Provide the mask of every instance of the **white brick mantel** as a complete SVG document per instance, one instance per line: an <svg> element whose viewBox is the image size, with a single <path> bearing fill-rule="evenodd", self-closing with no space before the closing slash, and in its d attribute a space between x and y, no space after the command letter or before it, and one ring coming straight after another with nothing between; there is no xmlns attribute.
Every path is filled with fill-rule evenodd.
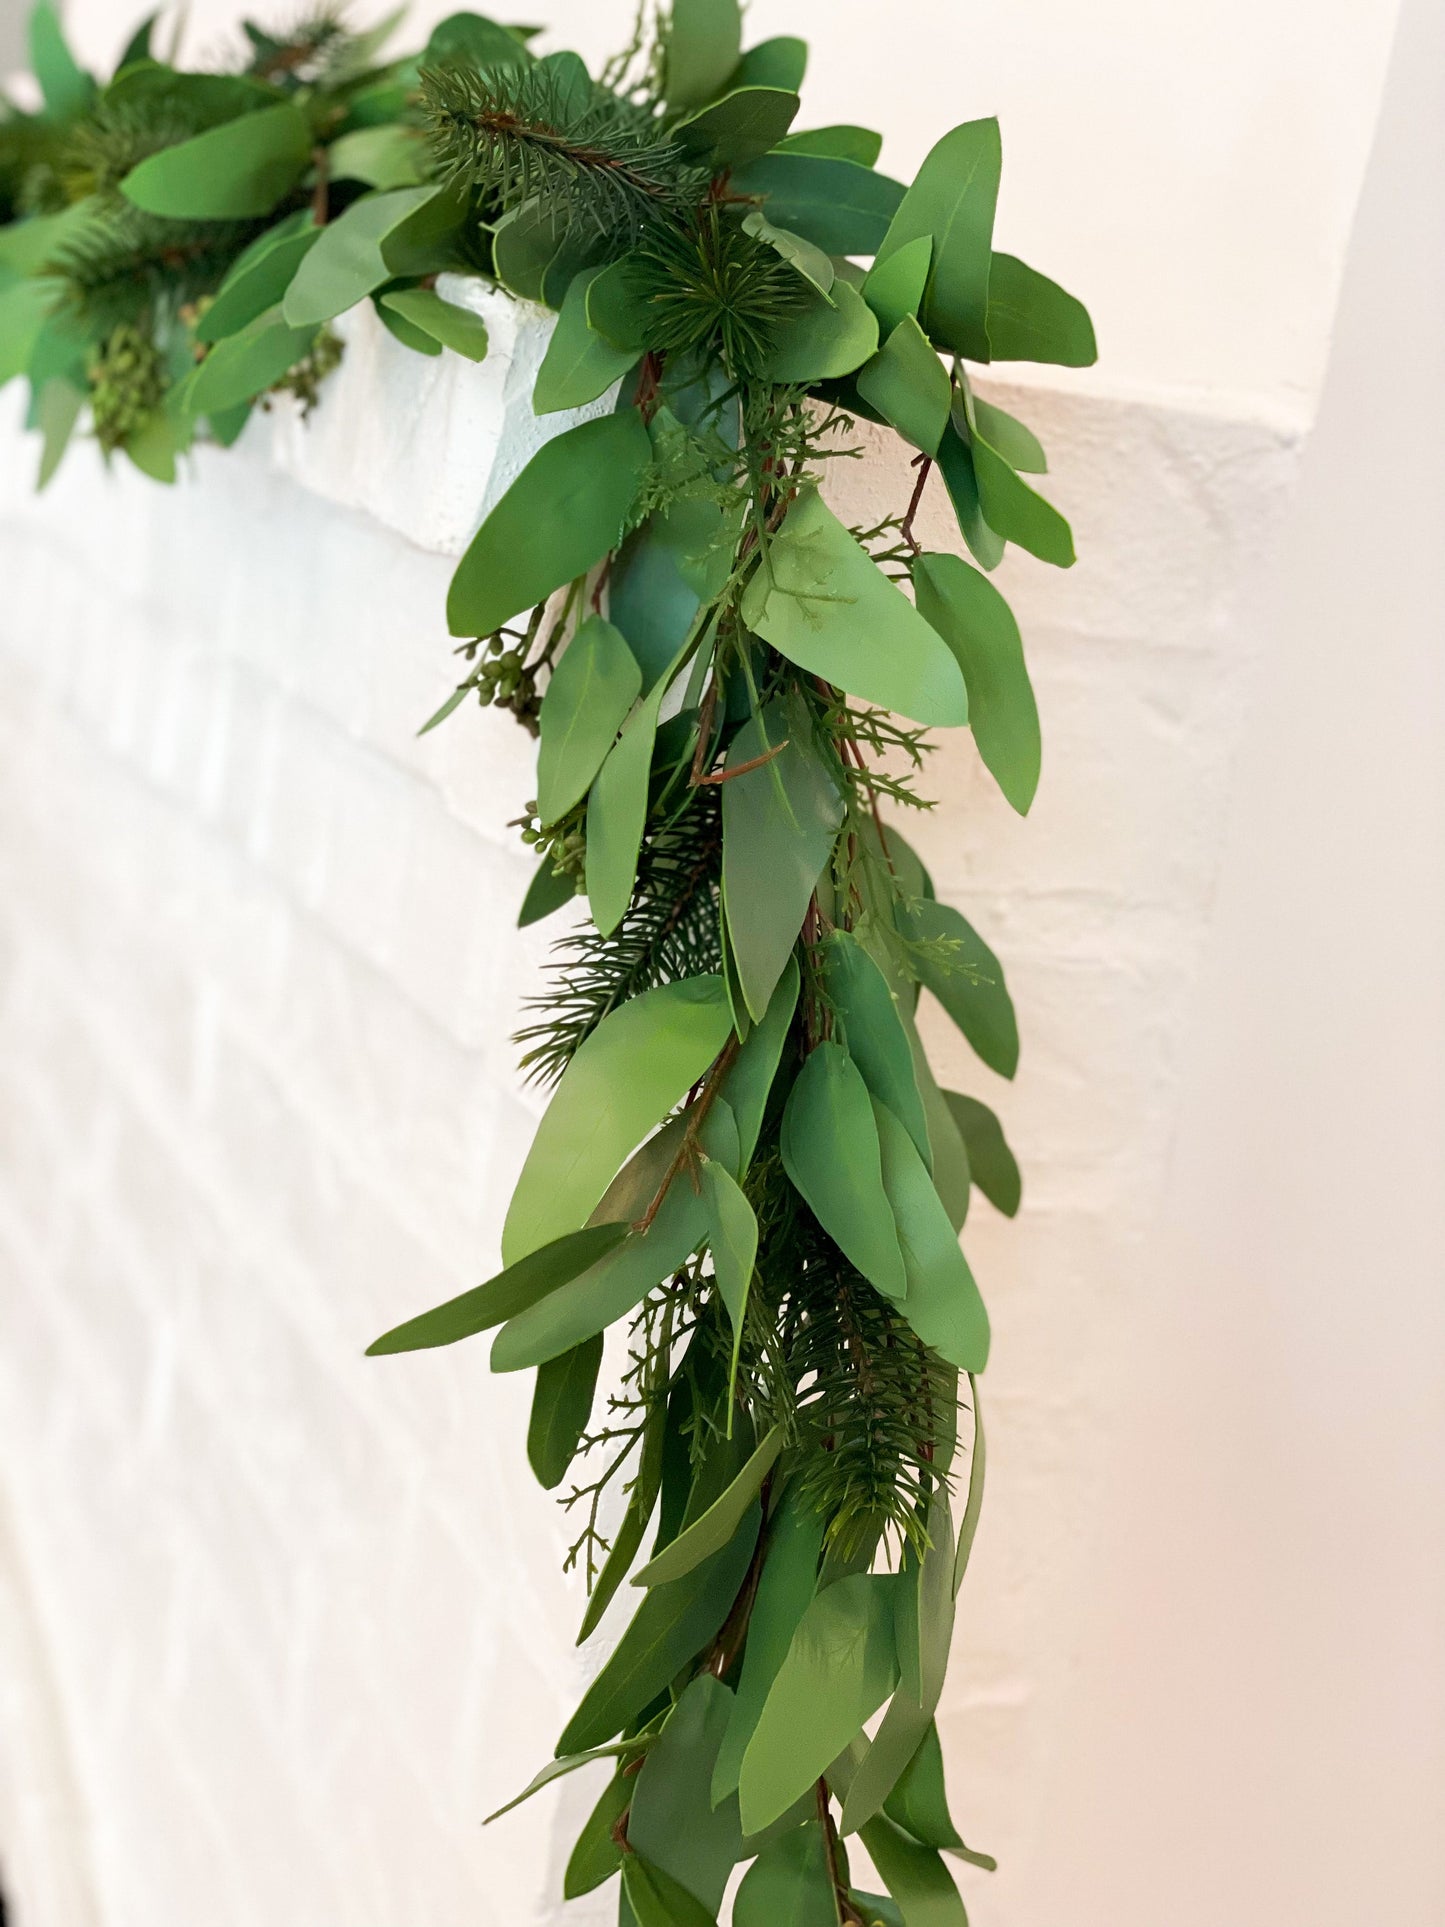
<svg viewBox="0 0 1445 1927"><path fill-rule="evenodd" d="M0 453L0 736L0 1447L0 1668L49 1775L0 1767L0 1852L26 1927L437 1927L553 1920L563 1812L588 1795L546 1796L484 1834L477 1823L542 1760L587 1662L571 1657L579 1591L558 1574L565 1525L524 1470L525 1385L488 1376L484 1345L370 1362L360 1352L381 1328L486 1276L535 1105L518 1090L509 1038L547 940L512 928L531 865L506 824L531 792L531 745L508 718L467 708L421 741L414 733L454 680L442 611L451 558L542 433L527 403L546 322L475 283L452 288L486 315L493 348L482 365L404 351L365 309L345 318L346 360L309 424L279 405L227 453L204 451L170 492L78 449L42 499L11 412ZM1026 1213L1010 1228L979 1201L967 1239L994 1315L990 1497L943 1720L959 1814L1009 1868L1034 1855L1031 1796L1091 1505L1109 1359L1135 1305L1130 1263L1158 1193L1175 1102L1181 1021L1208 912L1247 657L1246 599L1295 462L1292 431L1226 415L989 382L1042 433L1082 560L1070 576L1010 560L1001 578L1020 615L1044 717L1044 785L1027 823L1001 803L964 739L932 763L941 806L916 832L942 893L964 906L1004 957L1025 1038L1017 1087L1002 1087L941 1027L931 1037L948 1077L1000 1107L1026 1167ZM906 497L904 457L840 464L839 505L870 520ZM953 545L948 507L935 487L925 507L927 541ZM994 1927L1016 1927L1006 1872L987 1903Z"/></svg>

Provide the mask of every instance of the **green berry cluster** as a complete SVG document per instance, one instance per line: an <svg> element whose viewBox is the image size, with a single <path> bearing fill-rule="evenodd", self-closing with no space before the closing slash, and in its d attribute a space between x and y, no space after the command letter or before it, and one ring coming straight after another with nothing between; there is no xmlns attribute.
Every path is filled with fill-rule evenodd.
<svg viewBox="0 0 1445 1927"><path fill-rule="evenodd" d="M94 357L88 369L94 430L101 447L108 453L124 446L163 403L166 385L162 357L149 337L133 324L118 324Z"/></svg>
<svg viewBox="0 0 1445 1927"><path fill-rule="evenodd" d="M586 843L584 825L584 806L579 805L555 824L543 826L538 815L538 806L535 799L526 804L524 815L519 819L521 840L540 855L551 857L554 872L573 877L577 895L585 893L585 869Z"/></svg>
<svg viewBox="0 0 1445 1927"><path fill-rule="evenodd" d="M319 401L321 387L343 358L344 342L332 329L323 327L308 351L274 387L271 392L292 394L300 404L303 419L307 418Z"/></svg>
<svg viewBox="0 0 1445 1927"><path fill-rule="evenodd" d="M511 643L505 634L499 633L485 641L485 654L473 672L472 683L482 707L496 706L510 710L532 735L537 735L541 698L537 685L536 668L525 663L524 650Z"/></svg>

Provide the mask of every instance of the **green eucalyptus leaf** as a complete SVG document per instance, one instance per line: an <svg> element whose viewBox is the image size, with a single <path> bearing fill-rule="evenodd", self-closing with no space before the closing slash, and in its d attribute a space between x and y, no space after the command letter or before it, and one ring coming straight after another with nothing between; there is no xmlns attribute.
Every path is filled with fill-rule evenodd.
<svg viewBox="0 0 1445 1927"><path fill-rule="evenodd" d="M277 384L308 351L316 336L316 326L292 327L287 323L279 304L263 313L245 327L213 346L186 386L185 406L192 419L229 409L251 399Z"/></svg>
<svg viewBox="0 0 1445 1927"><path fill-rule="evenodd" d="M675 660L677 637L689 633L700 606L700 595L682 576L678 551L667 541L659 518L653 515L642 528L629 535L615 557L608 580L608 609L612 620L624 634L643 671L644 689L649 689Z"/></svg>
<svg viewBox="0 0 1445 1927"><path fill-rule="evenodd" d="M831 257L801 236L772 224L760 210L756 209L744 217L743 228L769 245L799 273L820 295L828 296L836 278L836 271Z"/></svg>
<svg viewBox="0 0 1445 1927"><path fill-rule="evenodd" d="M938 449L938 464L962 533L969 548L982 568L991 570L997 567L1004 554L1005 542L989 525L984 517L971 450L951 424Z"/></svg>
<svg viewBox="0 0 1445 1927"><path fill-rule="evenodd" d="M755 1505L747 1512L732 1542L677 1582L649 1590L613 1653L587 1691L559 1741L558 1754L575 1752L606 1742L670 1686L684 1666L714 1637L731 1609L753 1553L760 1524L760 1511Z"/></svg>
<svg viewBox="0 0 1445 1927"><path fill-rule="evenodd" d="M487 1816L483 1824L490 1824L561 1778L600 1760L622 1757L640 1750L635 1742L626 1741L613 1745L600 1745L558 1757L546 1763L521 1792L503 1806Z"/></svg>
<svg viewBox="0 0 1445 1927"><path fill-rule="evenodd" d="M1047 472L1047 457L1041 442L1025 424L1001 408L976 395L972 402L977 432L1018 472L1043 474Z"/></svg>
<svg viewBox="0 0 1445 1927"><path fill-rule="evenodd" d="M926 952L915 964L921 981L936 997L983 1061L1000 1075L1011 1078L1016 1072L1019 1046L1016 1019L999 960L958 911L943 904L924 902L900 908L899 926L916 941L953 946L945 960Z"/></svg>
<svg viewBox="0 0 1445 1927"><path fill-rule="evenodd" d="M672 1181L652 1222L645 1231L636 1231L615 1249L553 1293L513 1317L496 1337L491 1354L491 1369L502 1373L541 1364L626 1317L651 1289L680 1268L708 1236L707 1207L685 1175Z"/></svg>
<svg viewBox="0 0 1445 1927"><path fill-rule="evenodd" d="M859 395L913 444L931 456L936 454L950 420L951 388L949 377L915 317L906 314L896 325L877 354L859 372L856 379Z"/></svg>
<svg viewBox="0 0 1445 1927"><path fill-rule="evenodd" d="M460 11L446 17L433 28L422 57L423 65L470 64L480 69L528 63L532 58L517 31L471 11Z"/></svg>
<svg viewBox="0 0 1445 1927"><path fill-rule="evenodd" d="M953 1575L953 1587L956 1597L966 1574L983 1502L986 1468L986 1442L976 1381L970 1380L974 1419L974 1435L970 1460L970 1478L964 1514L959 1524Z"/></svg>
<svg viewBox="0 0 1445 1927"><path fill-rule="evenodd" d="M798 150L796 143L735 171L731 184L741 195L762 197L768 220L801 234L830 255L872 255L877 252L905 195L900 184L854 161Z"/></svg>
<svg viewBox="0 0 1445 1927"><path fill-rule="evenodd" d="M932 264L920 318L929 337L941 347L976 360L989 359L989 338L986 324L992 255L992 234L1001 167L1001 143L996 119L968 122L950 131L933 147L903 199L877 252L881 262L923 235L933 242Z"/></svg>
<svg viewBox="0 0 1445 1927"><path fill-rule="evenodd" d="M987 578L951 554L929 554L918 557L913 568L916 606L953 651L967 684L971 727L982 758L1011 806L1022 815L1029 809L1037 788L1042 755L1038 710L1016 622L1007 602Z"/></svg>
<svg viewBox="0 0 1445 1927"><path fill-rule="evenodd" d="M648 317L630 261L624 256L601 270L588 281L585 299L585 314L588 327L604 340L635 357L641 350L647 330Z"/></svg>
<svg viewBox="0 0 1445 1927"><path fill-rule="evenodd" d="M890 335L906 317L917 317L926 288L933 251L932 235L924 234L901 246L885 258L874 262L863 283L861 291L864 299L877 317L881 334Z"/></svg>
<svg viewBox="0 0 1445 1927"><path fill-rule="evenodd" d="M639 1853L633 1852L624 1857L622 1872L623 1902L630 1907L635 1927L717 1927L716 1916L701 1904L686 1888Z"/></svg>
<svg viewBox="0 0 1445 1927"><path fill-rule="evenodd" d="M1043 561L1062 567L1072 566L1075 555L1069 522L1049 503L1023 481L1005 459L977 431L972 438L972 454L981 507L988 523L1003 539L1013 541Z"/></svg>
<svg viewBox="0 0 1445 1927"><path fill-rule="evenodd" d="M904 1927L968 1927L967 1916L952 1877L937 1851L914 1841L884 1815L879 1815L862 1828L861 1839L891 1894L898 1903Z"/></svg>
<svg viewBox="0 0 1445 1927"><path fill-rule="evenodd" d="M820 1823L815 1817L775 1839L758 1856L743 1879L734 1903L733 1927L837 1927L827 1838Z"/></svg>
<svg viewBox="0 0 1445 1927"><path fill-rule="evenodd" d="M598 1203L624 1159L650 1129L677 1104L717 1056L731 1028L722 977L706 975L651 988L609 1013L576 1050L544 1115L514 1191L503 1233L503 1255L509 1265L580 1225Z"/></svg>
<svg viewBox="0 0 1445 1927"><path fill-rule="evenodd" d="M633 1577L633 1585L650 1588L669 1583L683 1576L728 1543L773 1468L785 1442L783 1426L777 1425L768 1433L721 1496Z"/></svg>
<svg viewBox="0 0 1445 1927"><path fill-rule="evenodd" d="M828 294L815 289L803 302L779 322L763 373L771 381L787 384L808 384L847 375L863 366L876 351L878 338L877 321L858 292L843 280L835 279Z"/></svg>
<svg viewBox="0 0 1445 1927"><path fill-rule="evenodd" d="M627 512L651 460L651 443L639 415L630 410L581 423L550 440L541 448L488 515L459 564L448 593L448 622L453 635L486 635L596 565L618 542Z"/></svg>
<svg viewBox="0 0 1445 1927"><path fill-rule="evenodd" d="M712 1915L719 1911L729 1874L744 1852L736 1799L713 1806L710 1789L718 1749L728 1726L733 1700L731 1691L710 1673L702 1673L686 1686L651 1749L636 1780L628 1826L628 1843L654 1867L671 1876Z"/></svg>
<svg viewBox="0 0 1445 1927"><path fill-rule="evenodd" d="M625 1223L611 1222L591 1225L545 1244L509 1266L487 1282L386 1332L366 1349L369 1356L424 1349L449 1344L501 1324L588 1269L622 1242L629 1232Z"/></svg>
<svg viewBox="0 0 1445 1927"><path fill-rule="evenodd" d="M692 160L714 169L739 166L765 155L787 132L801 104L797 92L763 84L738 87L677 123L671 130L671 138L677 141Z"/></svg>
<svg viewBox="0 0 1445 1927"><path fill-rule="evenodd" d="M987 360L1024 360L1070 366L1089 366L1097 360L1097 347L1093 328L1086 307L1057 284L1011 255L994 253L988 289L987 328L990 353Z"/></svg>
<svg viewBox="0 0 1445 1927"><path fill-rule="evenodd" d="M55 299L54 289L40 279L18 279L0 287L0 384L28 371Z"/></svg>
<svg viewBox="0 0 1445 1927"><path fill-rule="evenodd" d="M729 1420L746 1313L758 1246L758 1224L751 1205L736 1179L720 1163L706 1159L700 1176L709 1215L709 1242L712 1253L716 1287L729 1314L734 1334L729 1382Z"/></svg>
<svg viewBox="0 0 1445 1927"><path fill-rule="evenodd" d="M731 89L750 87L782 88L795 92L800 89L806 72L808 57L808 43L794 36L776 36L745 50L730 80Z"/></svg>
<svg viewBox="0 0 1445 1927"><path fill-rule="evenodd" d="M729 750L726 769L732 773L768 754L764 765L731 776L723 785L723 893L729 933L747 1007L754 1020L761 1020L798 938L812 896L841 826L844 808L839 786L817 755L805 709L776 702L737 733Z"/></svg>
<svg viewBox="0 0 1445 1927"><path fill-rule="evenodd" d="M439 201L443 191L434 184L363 196L322 229L299 267L283 299L286 318L292 326L314 325L331 319L354 306L408 268L390 263L385 248L415 219ZM400 256L410 251L403 246L393 250Z"/></svg>
<svg viewBox="0 0 1445 1927"><path fill-rule="evenodd" d="M865 1927L904 1927L903 1917L895 1902L889 1896L877 1896L854 1888L850 1893L850 1900L861 1916Z"/></svg>
<svg viewBox="0 0 1445 1927"><path fill-rule="evenodd" d="M851 1780L840 1817L839 1830L844 1836L855 1833L884 1808L885 1800L895 1788L931 1719L906 1687L900 1684L888 1705L876 1733Z"/></svg>
<svg viewBox="0 0 1445 1927"><path fill-rule="evenodd" d="M266 214L295 186L310 162L312 141L308 121L296 106L284 102L236 118L148 156L131 169L120 185L125 198L147 213L178 219L242 219Z"/></svg>
<svg viewBox="0 0 1445 1927"><path fill-rule="evenodd" d="M872 1096L881 1101L906 1128L925 1162L931 1165L932 1156L926 1116L915 1073L909 1038L887 979L859 941L849 932L838 930L820 948L827 992L842 1027L841 1040Z"/></svg>
<svg viewBox="0 0 1445 1927"><path fill-rule="evenodd" d="M607 1784L577 1838L565 1869L563 1891L564 1899L576 1899L594 1890L620 1870L623 1856L615 1835L615 1829L629 1806L635 1779L618 1772Z"/></svg>
<svg viewBox="0 0 1445 1927"><path fill-rule="evenodd" d="M538 809L542 823L556 823L584 796L610 750L641 690L641 671L624 637L610 622L596 615L584 619L555 667L539 716Z"/></svg>
<svg viewBox="0 0 1445 1927"><path fill-rule="evenodd" d="M711 1797L716 1804L737 1791L744 1756L774 1682L787 1657L796 1631L815 1594L824 1526L823 1518L795 1482L786 1489L780 1506L770 1520L764 1562L750 1618L740 1675L727 1731L714 1768Z"/></svg>
<svg viewBox="0 0 1445 1927"><path fill-rule="evenodd" d="M619 348L588 325L587 298L591 284L605 269L593 268L578 273L569 284L533 390L533 409L537 415L585 406L605 394L632 366L637 356L632 349Z"/></svg>
<svg viewBox="0 0 1445 1927"><path fill-rule="evenodd" d="M70 120L86 112L96 96L96 82L78 65L66 39L57 10L50 0L36 0L29 17L28 34L30 67L41 92L47 116L55 120Z"/></svg>
<svg viewBox="0 0 1445 1927"><path fill-rule="evenodd" d="M570 873L556 869L550 854L545 857L535 873L525 895L518 918L518 928L525 928L544 919L576 899L575 881ZM465 698L466 690L460 692L459 700Z"/></svg>
<svg viewBox="0 0 1445 1927"><path fill-rule="evenodd" d="M872 130L850 124L839 124L822 128L792 133L779 144L779 151L843 160L870 169L875 166L882 149L882 136Z"/></svg>
<svg viewBox="0 0 1445 1927"><path fill-rule="evenodd" d="M168 485L176 480L176 458L190 444L182 426L168 410L160 409L151 414L127 439L123 446L126 456L138 470L152 480Z"/></svg>
<svg viewBox="0 0 1445 1927"><path fill-rule="evenodd" d="M886 1815L915 1839L932 1848L950 1853L984 1870L996 1871L997 1862L990 1856L965 1847L948 1810L941 1748L935 1724L930 1723L921 1743L885 1804Z"/></svg>
<svg viewBox="0 0 1445 1927"><path fill-rule="evenodd" d="M428 358L438 358L442 353L442 344L435 336L417 326L406 314L387 305L380 295L372 295L371 301L378 318L385 330L405 348Z"/></svg>
<svg viewBox="0 0 1445 1927"><path fill-rule="evenodd" d="M737 0L673 0L664 45L664 98L670 109L693 109L715 98L723 89L738 65L741 53L741 9Z"/></svg>
<svg viewBox="0 0 1445 1927"><path fill-rule="evenodd" d="M857 1574L841 1579L815 1596L801 1618L744 1755L739 1784L740 1809L745 1833L757 1834L783 1813L819 1779L892 1691L898 1677L893 1625L895 1582L893 1575Z"/></svg>
<svg viewBox="0 0 1445 1927"><path fill-rule="evenodd" d="M603 1352L603 1338L598 1334L539 1366L527 1439L528 1460L540 1484L550 1491L560 1484L575 1458L590 1418Z"/></svg>
<svg viewBox="0 0 1445 1927"><path fill-rule="evenodd" d="M880 1149L883 1187L893 1214L907 1282L904 1310L911 1327L927 1345L960 1369L981 1372L987 1361L990 1334L987 1315L971 1271L958 1244L954 1228L912 1139L892 1113L874 1098L873 1109Z"/></svg>
<svg viewBox="0 0 1445 1927"><path fill-rule="evenodd" d="M270 308L282 303L305 257L320 238L322 230L309 226L289 230L259 251L249 251L232 268L197 323L195 331L197 340L212 344L237 333Z"/></svg>
<svg viewBox="0 0 1445 1927"><path fill-rule="evenodd" d="M1018 1164L1007 1142L999 1118L989 1107L975 1098L947 1090L944 1095L955 1124L967 1148L968 1162L974 1181L999 1211L1010 1218L1016 1215L1021 1202L1022 1182Z"/></svg>
<svg viewBox="0 0 1445 1927"><path fill-rule="evenodd" d="M480 316L424 287L387 291L380 296L380 308L399 316L443 347L449 348L472 362L484 360L488 350L488 331Z"/></svg>
<svg viewBox="0 0 1445 1927"><path fill-rule="evenodd" d="M425 181L427 164L425 144L418 131L394 124L356 128L337 139L326 151L327 177L333 181L358 181L371 188L384 191L420 185Z"/></svg>
<svg viewBox="0 0 1445 1927"><path fill-rule="evenodd" d="M820 499L815 489L805 489L796 497L745 592L742 603L743 620L788 659L854 695L925 724L961 724L967 720L967 697L962 675L950 651Z"/></svg>
<svg viewBox="0 0 1445 1927"><path fill-rule="evenodd" d="M913 1058L915 1078L927 1118L933 1182L956 1233L961 1229L967 1217L971 1185L971 1171L967 1149L943 1093L936 1083L914 1021L910 1017L905 1022Z"/></svg>
<svg viewBox="0 0 1445 1927"><path fill-rule="evenodd" d="M595 925L604 936L611 933L625 914L632 897L646 819L651 769L660 709L671 679L664 673L634 711L592 785L587 807L585 871L589 903Z"/></svg>
<svg viewBox="0 0 1445 1927"><path fill-rule="evenodd" d="M902 1683L931 1716L944 1690L955 1616L952 1582L955 1552L950 1496L946 1486L941 1482L935 1486L928 1509L928 1541L921 1558L912 1553L906 1568L906 1583L901 1586L896 1618Z"/></svg>
<svg viewBox="0 0 1445 1927"><path fill-rule="evenodd" d="M58 469L87 398L85 392L63 377L57 376L45 382L36 400L36 424L43 437L42 454L36 481L37 492L43 491Z"/></svg>
<svg viewBox="0 0 1445 1927"><path fill-rule="evenodd" d="M766 1012L749 1033L727 1075L724 1090L738 1125L741 1152L740 1169L745 1171L752 1158L799 995L800 977L796 960L790 956L770 999Z"/></svg>
<svg viewBox="0 0 1445 1927"><path fill-rule="evenodd" d="M780 1149L786 1172L828 1234L863 1275L889 1298L902 1301L907 1290L907 1275L885 1189L878 1133L866 1083L842 1046L827 1041L812 1050L789 1094L782 1122Z"/></svg>

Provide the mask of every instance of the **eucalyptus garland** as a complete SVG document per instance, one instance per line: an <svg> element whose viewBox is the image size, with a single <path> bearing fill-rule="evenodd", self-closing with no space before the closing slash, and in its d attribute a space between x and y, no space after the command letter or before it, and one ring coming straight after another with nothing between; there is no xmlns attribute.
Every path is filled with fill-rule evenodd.
<svg viewBox="0 0 1445 1927"><path fill-rule="evenodd" d="M966 727L1010 805L1027 811L1040 773L1038 717L1014 617L987 577L1010 541L1057 566L1073 561L1069 526L1025 478L1046 466L1032 432L973 390L970 364L1093 361L1090 321L1071 295L992 243L1001 146L993 119L947 132L908 188L876 169L880 137L854 125L794 131L807 48L784 37L742 50L738 0L645 5L632 44L596 78L572 52L533 55L530 30L456 13L405 59L329 11L246 39L223 72L183 72L143 27L104 86L79 69L45 0L30 29L43 109L0 116L0 377L25 376L45 484L77 430L161 480L196 441L228 444L278 389L312 404L342 349L329 324L361 301L412 351L485 356L485 325L437 285L443 272L473 273L557 312L533 408L571 414L488 515L457 568L446 607L464 673L428 728L469 700L510 710L539 740L536 786L519 826L540 859L523 924L574 905L520 1036L528 1073L551 1094L507 1213L497 1275L377 1339L374 1354L450 1344L490 1329L494 1371L536 1373L527 1456L578 1524L569 1558L589 1587L582 1638L623 1598L636 1608L531 1786L602 1760L610 1773L566 1867L569 1897L618 1879L622 1927L708 1927L731 1891L735 1927L945 1927L966 1918L944 1855L987 1867L949 1817L935 1717L984 1485L979 1393L989 1321L958 1237L974 1188L1012 1215L1021 1181L996 1116L976 1097L939 1088L919 1041L917 1002L926 989L993 1073L1014 1075L1019 1038L999 959L958 910L941 903L899 824L918 809L929 729ZM819 489L831 461L859 457L859 421L893 429L914 452L911 497L875 527L845 527ZM921 549L914 517L936 468L975 562ZM856 1886L848 1846L856 1835L888 1894Z"/></svg>

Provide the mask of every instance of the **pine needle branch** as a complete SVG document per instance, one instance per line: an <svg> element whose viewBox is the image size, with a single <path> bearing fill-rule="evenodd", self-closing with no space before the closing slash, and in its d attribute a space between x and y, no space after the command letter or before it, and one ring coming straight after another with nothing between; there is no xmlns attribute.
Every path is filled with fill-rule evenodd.
<svg viewBox="0 0 1445 1927"><path fill-rule="evenodd" d="M705 172L687 163L679 146L658 135L656 123L643 112L593 84L585 91L536 64L480 71L463 66L428 70L421 75L423 110L430 128L434 166L441 179L463 182L492 196L504 212L536 197L551 211L612 236L625 235L661 213L674 214L696 202L707 185Z"/></svg>

